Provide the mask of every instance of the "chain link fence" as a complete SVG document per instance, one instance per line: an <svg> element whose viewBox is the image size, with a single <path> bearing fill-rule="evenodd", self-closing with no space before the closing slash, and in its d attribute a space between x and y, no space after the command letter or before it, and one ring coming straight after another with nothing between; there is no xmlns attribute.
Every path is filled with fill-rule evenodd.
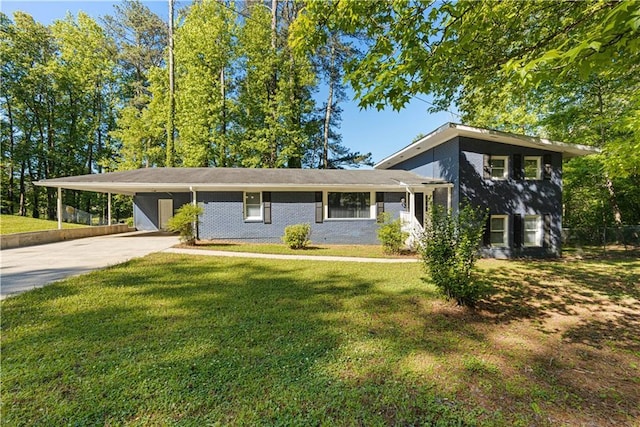
<svg viewBox="0 0 640 427"><path fill-rule="evenodd" d="M636 248L640 247L640 224L633 226L609 227L599 226L601 227L582 228L562 228L562 241L564 246L595 246L620 245L626 248Z"/></svg>
<svg viewBox="0 0 640 427"><path fill-rule="evenodd" d="M73 207L68 205L63 205L62 214L62 218L63 222L80 224L84 224L93 226L102 225L107 225L108 222L106 217L100 215L92 214L82 210Z"/></svg>

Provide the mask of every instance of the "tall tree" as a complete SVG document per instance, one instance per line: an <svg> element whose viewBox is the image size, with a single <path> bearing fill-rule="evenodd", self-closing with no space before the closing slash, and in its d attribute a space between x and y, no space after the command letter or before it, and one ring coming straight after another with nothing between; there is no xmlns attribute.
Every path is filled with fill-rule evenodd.
<svg viewBox="0 0 640 427"><path fill-rule="evenodd" d="M176 149L181 166L234 166L231 140L228 131L233 103L228 97L230 93L224 71L229 70L227 77L231 78L232 67L236 55L234 46L237 31L234 17L227 8L217 1L205 1L191 5L180 28L176 32L176 43L175 52L177 61L176 76L177 89L176 100L176 123L179 133L179 139Z"/></svg>
<svg viewBox="0 0 640 427"><path fill-rule="evenodd" d="M640 3L599 1L588 2L520 1L480 2L462 0L457 2L384 2L366 3L351 1L310 2L294 36L295 45L310 49L322 45L331 31L364 32L378 37L367 46L366 54L347 63L346 79L351 83L362 106L382 108L388 104L399 110L415 95L426 93L434 95L436 109L446 109L453 103L463 112L466 120L480 125L496 127L496 123L509 130L540 133L569 142L594 144L603 148L603 180L610 195L613 217L619 222L625 219L615 206L621 204L616 195L615 179L638 181L640 125L637 120L638 66ZM596 117L597 121L585 120L578 125L574 118Z"/></svg>

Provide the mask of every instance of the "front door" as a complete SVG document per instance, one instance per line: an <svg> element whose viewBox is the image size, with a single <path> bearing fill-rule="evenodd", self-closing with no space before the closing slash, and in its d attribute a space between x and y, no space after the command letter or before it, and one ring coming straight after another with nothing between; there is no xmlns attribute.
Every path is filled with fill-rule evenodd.
<svg viewBox="0 0 640 427"><path fill-rule="evenodd" d="M165 229L167 222L173 215L173 199L158 199L158 223L159 229Z"/></svg>

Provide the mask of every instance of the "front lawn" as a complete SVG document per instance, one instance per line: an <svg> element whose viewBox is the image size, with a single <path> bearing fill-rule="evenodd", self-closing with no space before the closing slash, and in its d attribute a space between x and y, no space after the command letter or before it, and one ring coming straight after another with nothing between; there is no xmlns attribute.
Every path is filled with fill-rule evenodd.
<svg viewBox="0 0 640 427"><path fill-rule="evenodd" d="M58 228L58 223L55 221L26 217L15 215L0 215L0 235L4 235L13 233L30 232L37 231L54 230ZM77 228L86 227L88 225L67 223L63 222L63 228Z"/></svg>
<svg viewBox="0 0 640 427"><path fill-rule="evenodd" d="M497 286L497 292L475 311L458 308L440 299L431 284L424 281L420 264L376 264L259 260L156 254L98 272L68 280L2 301L2 420L5 425L330 425L636 425L640 415L640 260L628 257L531 262L480 261L484 276Z"/></svg>
<svg viewBox="0 0 640 427"><path fill-rule="evenodd" d="M382 245L337 245L319 244L311 243L307 248L301 249L290 249L286 244L272 243L257 243L214 241L198 241L196 246L188 247L209 250L218 250L223 251L274 254L322 256L358 257L369 258L417 258L416 254L393 255L385 254L382 249Z"/></svg>

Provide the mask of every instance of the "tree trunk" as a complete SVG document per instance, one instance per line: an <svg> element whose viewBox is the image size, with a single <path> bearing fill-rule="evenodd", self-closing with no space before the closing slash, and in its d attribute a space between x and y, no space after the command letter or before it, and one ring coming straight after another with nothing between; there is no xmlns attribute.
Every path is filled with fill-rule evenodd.
<svg viewBox="0 0 640 427"><path fill-rule="evenodd" d="M615 190L612 181L605 171L605 185L609 194L611 206L613 211L614 222L618 226L622 226L622 214L618 204ZM601 123L604 116L604 103L602 89L599 81L596 81L598 107L600 118L599 123L600 129L600 148L604 147L607 139L605 126Z"/></svg>
<svg viewBox="0 0 640 427"><path fill-rule="evenodd" d="M167 127L166 167L171 167L175 166L174 127L175 111L175 107L174 54L174 0L169 0L169 56L168 61L169 83L169 109Z"/></svg>
<svg viewBox="0 0 640 427"><path fill-rule="evenodd" d="M272 72L272 79L270 91L268 98L270 102L273 120L271 124L275 127L272 130L272 136L271 147L269 155L269 162L268 167L275 167L276 165L278 146L277 142L278 136L276 131L277 115L276 103L275 101L277 89L277 0L272 0L271 44L273 57Z"/></svg>
<svg viewBox="0 0 640 427"><path fill-rule="evenodd" d="M329 143L330 123L332 111L334 82L334 73L335 47L332 43L330 53L330 64L329 71L330 75L329 80L329 86L326 111L325 110L325 115L323 135L323 152L322 159L324 170L329 168L328 158L329 154Z"/></svg>
<svg viewBox="0 0 640 427"><path fill-rule="evenodd" d="M14 206L15 202L14 197L14 168L15 154L14 150L15 146L14 132L13 119L11 104L7 97L7 113L9 124L9 140L10 144L9 155L10 156L9 163L9 177L7 193L8 205L9 213L14 215Z"/></svg>

